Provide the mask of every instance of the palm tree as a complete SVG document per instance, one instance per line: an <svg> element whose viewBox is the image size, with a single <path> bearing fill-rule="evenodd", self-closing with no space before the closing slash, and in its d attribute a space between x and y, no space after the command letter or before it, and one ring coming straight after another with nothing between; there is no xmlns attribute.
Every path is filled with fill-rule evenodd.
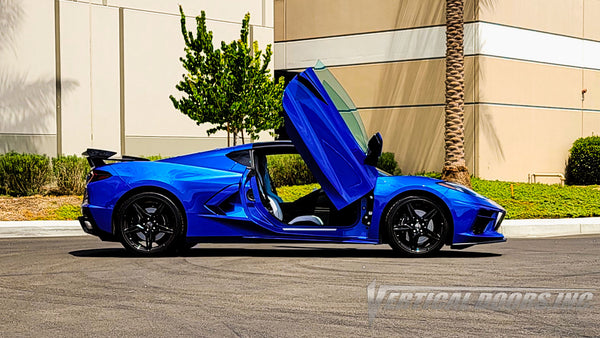
<svg viewBox="0 0 600 338"><path fill-rule="evenodd" d="M463 48L464 32L464 16L463 12L464 6L463 0L446 0L446 43L445 118L445 158L442 173L442 179L462 184L468 187L471 186L469 171L466 166L464 148L464 52Z"/></svg>

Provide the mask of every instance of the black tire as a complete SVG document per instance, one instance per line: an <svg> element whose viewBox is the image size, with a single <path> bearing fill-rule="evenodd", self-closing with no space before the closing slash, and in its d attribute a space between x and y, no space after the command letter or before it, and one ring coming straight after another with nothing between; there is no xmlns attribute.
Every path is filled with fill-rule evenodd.
<svg viewBox="0 0 600 338"><path fill-rule="evenodd" d="M117 235L125 248L136 255L148 256L173 253L177 247L181 246L185 227L182 214L175 204L169 197L157 192L142 192L130 197L122 203L118 210L116 219Z"/></svg>
<svg viewBox="0 0 600 338"><path fill-rule="evenodd" d="M430 255L439 251L443 246L449 227L447 217L442 208L436 200L423 196L409 196L396 201L389 210L385 217L385 229L389 245L395 250L405 256L420 257Z"/></svg>

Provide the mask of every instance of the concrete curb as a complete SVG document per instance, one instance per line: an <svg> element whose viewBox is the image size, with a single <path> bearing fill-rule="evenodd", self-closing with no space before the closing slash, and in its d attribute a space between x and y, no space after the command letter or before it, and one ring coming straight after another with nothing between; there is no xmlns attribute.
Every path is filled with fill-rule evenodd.
<svg viewBox="0 0 600 338"><path fill-rule="evenodd" d="M82 229L78 221L60 221L50 220L48 221L4 221L0 222L0 238L38 237L53 237L76 236L88 236Z"/></svg>
<svg viewBox="0 0 600 338"><path fill-rule="evenodd" d="M508 238L535 238L594 234L600 234L600 217L594 217L590 218L554 219L505 220L499 230L503 234ZM81 228L78 221L2 221L0 224L0 238L39 237L87 236L88 236Z"/></svg>
<svg viewBox="0 0 600 338"><path fill-rule="evenodd" d="M508 238L552 237L559 236L581 235L592 234L600 234L600 217L592 217L588 218L554 219L537 219L515 220L504 220L499 230L503 234Z"/></svg>

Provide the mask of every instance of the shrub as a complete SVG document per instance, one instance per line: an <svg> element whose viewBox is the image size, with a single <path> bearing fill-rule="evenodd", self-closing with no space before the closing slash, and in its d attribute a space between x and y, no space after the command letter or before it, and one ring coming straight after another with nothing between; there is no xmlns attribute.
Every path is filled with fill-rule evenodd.
<svg viewBox="0 0 600 338"><path fill-rule="evenodd" d="M420 172L413 174L416 176L423 176L437 179L441 179L442 176L440 172L436 172L430 171L432 172Z"/></svg>
<svg viewBox="0 0 600 338"><path fill-rule="evenodd" d="M305 163L299 154L283 154L279 155L271 155L268 159L268 169L272 180L272 184L276 187L284 186L301 185L313 183L317 183L315 179Z"/></svg>
<svg viewBox="0 0 600 338"><path fill-rule="evenodd" d="M21 154L14 152L10 152L0 157L0 182L2 186L2 190L6 193L12 196L28 196L41 193L43 187L50 182L51 174L50 161L48 157L44 155L28 154Z"/></svg>
<svg viewBox="0 0 600 338"><path fill-rule="evenodd" d="M5 175L5 170L3 166L2 165L5 154L0 154L0 195L6 194L6 193L4 186L5 186L4 179Z"/></svg>
<svg viewBox="0 0 600 338"><path fill-rule="evenodd" d="M600 184L600 136L592 136L590 137L580 138L573 143L570 153L566 168L566 182L570 185L585 185Z"/></svg>
<svg viewBox="0 0 600 338"><path fill-rule="evenodd" d="M283 154L279 155L270 155L268 159L268 164L272 182L275 187L285 186L302 185L316 183L315 179L305 163L299 154ZM401 175L401 171L395 158L393 153L387 152L382 154L377 163L378 168L393 175Z"/></svg>
<svg viewBox="0 0 600 338"><path fill-rule="evenodd" d="M282 186L277 188L277 193L280 198L285 202L293 202L302 197L307 195L313 191L320 188L320 184L314 183L312 184L304 185L286 186Z"/></svg>
<svg viewBox="0 0 600 338"><path fill-rule="evenodd" d="M392 175L401 175L401 170L398 166L394 153L388 152L383 152L377 162L377 168L378 168Z"/></svg>
<svg viewBox="0 0 600 338"><path fill-rule="evenodd" d="M89 171L89 166L86 159L75 156L61 156L52 160L54 176L56 180L57 187L60 194L71 194L78 195L83 194L85 187L85 180L86 176Z"/></svg>
<svg viewBox="0 0 600 338"><path fill-rule="evenodd" d="M165 158L169 158L167 157L163 157L163 156L159 154L160 155L143 156L141 156L151 161L157 161Z"/></svg>

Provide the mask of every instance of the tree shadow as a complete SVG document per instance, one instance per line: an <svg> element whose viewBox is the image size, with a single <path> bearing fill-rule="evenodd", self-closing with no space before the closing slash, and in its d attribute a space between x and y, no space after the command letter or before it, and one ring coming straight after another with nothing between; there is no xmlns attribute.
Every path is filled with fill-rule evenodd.
<svg viewBox="0 0 600 338"><path fill-rule="evenodd" d="M443 134L444 120L443 107L437 103L443 102L443 90L444 72L443 63L438 60L401 60L382 65L381 75L373 85L377 87L373 103L374 111L361 109L361 114L364 118L369 133L380 132L388 142L384 142L385 151L393 152L400 167L404 173L439 170L443 163ZM396 15L396 27L419 27L425 22L443 22L445 15L443 2L419 1L404 5L399 5ZM413 35L410 41L391 41L387 51L387 55L393 55L395 50L402 49L406 45L429 45L438 43L439 39L433 37L424 41L416 41L421 36ZM406 6L412 6L408 11Z"/></svg>
<svg viewBox="0 0 600 338"><path fill-rule="evenodd" d="M0 152L6 152L12 150L32 152L47 152L48 148L43 145L43 141L32 138L32 134L39 136L56 135L56 91L59 87L63 96L79 86L78 81L66 79L58 79L61 83L57 83L54 74L42 75L32 79L28 72L20 69L14 69L10 66L2 65L0 69L0 110L2 114L2 123L0 127L0 133L4 134L6 142L3 142ZM18 63L19 54L18 45L18 32L26 15L19 0L0 0L0 54L4 54L2 59L12 58L14 63Z"/></svg>
<svg viewBox="0 0 600 338"><path fill-rule="evenodd" d="M11 72L5 69L0 69L0 108L3 112L3 120L4 128L10 129L24 123L33 124L37 126L34 131L42 133L48 133L46 126L55 124L55 119L56 81L52 78L39 78L33 81L27 80L27 75L23 73ZM62 80L60 84L62 93L68 93L78 87L78 82L73 80Z"/></svg>
<svg viewBox="0 0 600 338"><path fill-rule="evenodd" d="M444 125L445 121L444 100L445 65L443 57L424 60L405 60L398 62L392 61L381 66L381 74L373 85L377 87L372 105L375 109L368 107L359 107L368 133L381 132L385 140L384 144L385 150L393 152L404 174L425 171L439 171L443 164L444 152ZM483 81L485 77L476 59L471 57L465 60L465 70L470 69L465 75L465 155L468 167L474 167L475 163L478 138L483 136L498 159L504 160L504 152L492 118L477 109L473 104L479 101L479 84L474 80ZM424 22L438 23L445 22L445 2L434 2L421 1L408 11L400 5L396 17L396 26L419 27L418 18L424 18ZM474 0L465 2L465 19L469 22L478 21L481 10L493 11L497 0ZM418 41L392 41L387 51L389 55L404 45L417 45ZM438 49L440 40L434 37L425 41L431 49ZM472 44L477 42L474 34ZM418 39L417 35L412 39Z"/></svg>
<svg viewBox="0 0 600 338"><path fill-rule="evenodd" d="M0 51L7 48L16 54L15 44L16 40L16 32L23 20L25 14L19 3L22 0L0 0Z"/></svg>
<svg viewBox="0 0 600 338"><path fill-rule="evenodd" d="M474 100L478 105L478 116L477 121L480 131L478 137L482 138L485 137L489 147L487 150L495 156L498 161L505 161L505 155L503 149L501 140L497 132L493 118L493 115L488 112L481 110L482 102L481 94L478 88L474 88ZM475 9L475 20L481 20L481 11L493 12L496 6L497 0L478 0ZM477 87L481 87L481 85L486 79L486 74L482 69L479 62L474 62L473 81L478 77L478 82ZM474 38L473 45L478 54L484 48L486 39L475 39L475 35ZM481 144L481 139L477 141Z"/></svg>

